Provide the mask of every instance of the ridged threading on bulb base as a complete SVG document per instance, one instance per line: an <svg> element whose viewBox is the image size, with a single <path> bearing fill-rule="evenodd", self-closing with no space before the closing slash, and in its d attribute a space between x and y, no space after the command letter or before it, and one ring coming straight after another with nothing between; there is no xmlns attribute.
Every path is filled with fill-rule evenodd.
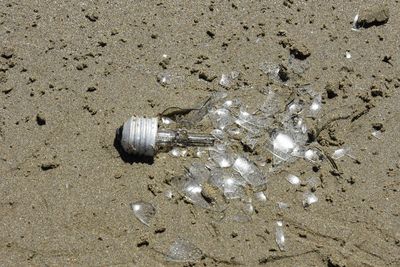
<svg viewBox="0 0 400 267"><path fill-rule="evenodd" d="M130 154L148 156L153 156L156 151L156 139L158 128L158 118L131 117L124 123L122 131L121 141L121 145L125 151Z"/></svg>

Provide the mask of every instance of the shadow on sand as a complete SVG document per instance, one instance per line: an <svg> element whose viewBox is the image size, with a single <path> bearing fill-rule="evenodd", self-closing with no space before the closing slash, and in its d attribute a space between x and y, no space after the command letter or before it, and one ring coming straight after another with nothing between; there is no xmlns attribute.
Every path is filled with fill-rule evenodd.
<svg viewBox="0 0 400 267"><path fill-rule="evenodd" d="M121 158L124 162L132 164L135 163L142 163L146 164L151 165L155 162L154 161L153 157L136 156L126 153L123 149L120 142L121 138L122 131L122 127L121 127L116 130L116 133L114 141L114 146L115 148L118 152Z"/></svg>

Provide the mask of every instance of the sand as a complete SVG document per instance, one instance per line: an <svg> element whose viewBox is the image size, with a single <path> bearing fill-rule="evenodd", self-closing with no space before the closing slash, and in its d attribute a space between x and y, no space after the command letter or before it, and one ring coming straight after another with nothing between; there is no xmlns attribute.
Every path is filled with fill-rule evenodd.
<svg viewBox="0 0 400 267"><path fill-rule="evenodd" d="M399 20L400 4L395 0L386 1L386 7L373 6L375 1L159 1L14 1L2 0L0 4L0 233L0 265L5 266L165 266L257 266L400 266L399 176L400 171L399 136L400 131ZM167 181L195 161L194 157L174 158L165 153L158 154L152 162L130 162L123 159L114 145L115 131L130 115L155 116L170 106L195 107L213 92L225 90L218 83L223 72L240 71L242 84L227 90L252 101L253 91L264 86L270 81L259 69L262 62L287 63L290 53L309 63L309 69L298 78L323 95L323 113L314 125L326 124L318 141L323 150L331 152L344 145L351 147L354 158L344 157L336 161L339 171L333 171L329 164L313 169L314 165L301 160L287 168L303 177L316 176L321 180L317 190L319 201L306 209L301 204L302 192L292 188L282 176L270 177L267 190L268 200L265 205L255 205L256 211L250 222L220 221L220 215L187 203L177 196L168 201L164 193L171 189ZM179 237L189 241L202 251L203 257L195 263L171 263L164 259L169 246ZM149 227L143 225L132 214L130 203L140 200L151 202L158 210ZM287 251L280 251L275 242L275 220L283 220ZM161 73L169 73L173 79L164 86L156 80ZM357 31L352 30L353 19L359 11L363 24ZM291 207L283 211L276 206L277 201L287 202ZM372 131L379 131L379 139L373 136ZM346 50L352 58L346 58Z"/></svg>

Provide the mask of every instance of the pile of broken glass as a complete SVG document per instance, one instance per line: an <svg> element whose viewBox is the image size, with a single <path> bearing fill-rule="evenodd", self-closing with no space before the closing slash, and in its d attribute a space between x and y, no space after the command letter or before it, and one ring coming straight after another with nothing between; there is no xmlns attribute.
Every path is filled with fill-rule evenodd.
<svg viewBox="0 0 400 267"><path fill-rule="evenodd" d="M265 192L269 176L283 164L292 162L300 158L312 162L320 162L323 158L322 152L310 146L312 134L306 122L311 121L319 114L322 105L321 95L315 92L309 84L292 89L291 93L284 96L272 87L267 87L261 90L256 102L260 102L259 106L252 104L251 108L238 98L230 98L228 92L216 93L207 109L206 115L203 120L207 120L212 129L211 133L217 140L213 147L199 148L195 154L200 159L186 168L186 173L182 176L173 178L171 183L184 198L195 205L208 209L227 210L230 206L226 204L235 202L240 204L239 213L232 214L232 219L239 221L249 221L253 210L252 201L266 201ZM187 156L186 148L175 148L170 155L175 156ZM306 200L303 205L308 205L315 202Z"/></svg>

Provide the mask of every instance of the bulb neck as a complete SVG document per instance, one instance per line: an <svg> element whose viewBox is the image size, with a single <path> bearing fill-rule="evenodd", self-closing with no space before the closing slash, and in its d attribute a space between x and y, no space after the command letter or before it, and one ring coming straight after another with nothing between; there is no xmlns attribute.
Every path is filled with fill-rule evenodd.
<svg viewBox="0 0 400 267"><path fill-rule="evenodd" d="M202 147L209 146L213 146L215 139L212 135L206 134L189 133L185 130L180 129L176 131L170 130L159 130L157 134L156 140L157 148L163 150L174 147L179 146L184 147L197 146Z"/></svg>

